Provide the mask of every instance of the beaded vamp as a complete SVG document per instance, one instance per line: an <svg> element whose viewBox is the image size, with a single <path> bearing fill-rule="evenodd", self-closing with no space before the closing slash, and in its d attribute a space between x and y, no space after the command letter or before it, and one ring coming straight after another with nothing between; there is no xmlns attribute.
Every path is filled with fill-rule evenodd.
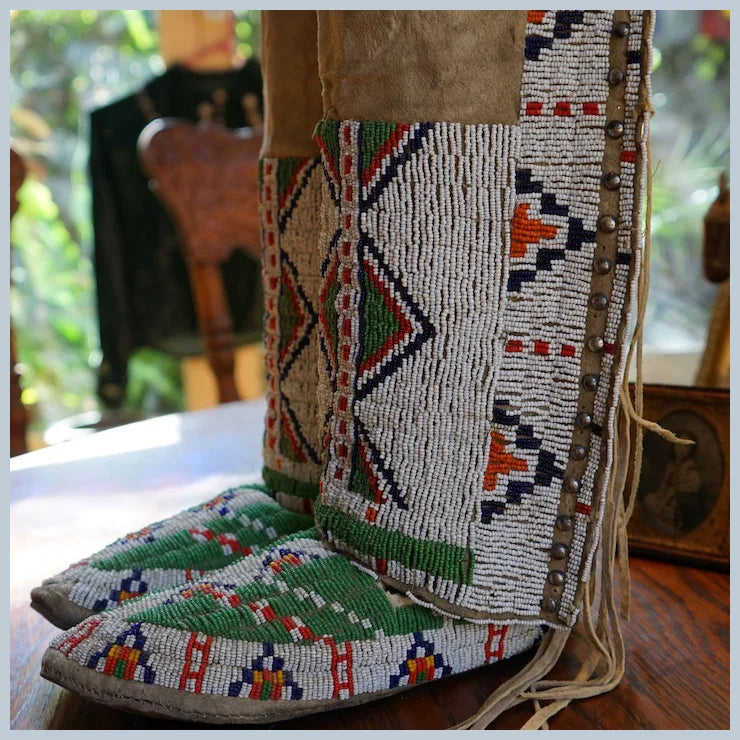
<svg viewBox="0 0 740 740"><path fill-rule="evenodd" d="M322 202L323 279L319 312L324 349L332 380L332 408L325 432L328 451L316 521L328 542L362 560L392 584L465 616L543 620L555 626L573 625L597 535L611 462L608 450L625 354L621 336L628 314L627 292L637 273L639 206L635 198L635 167L641 156L637 139L643 54L642 10L623 13L629 21L616 24L613 11L529 11L526 30L519 125L324 121L316 128L328 195ZM605 165L616 157L618 207L605 213ZM621 75L609 74L614 59ZM606 275L594 293L595 277Z"/></svg>
<svg viewBox="0 0 740 740"><path fill-rule="evenodd" d="M321 176L319 159L280 158L260 161L261 213L264 246L263 265L266 311L264 324L268 394L268 408L264 446L264 487L247 487L226 492L210 502L128 536L47 581L32 592L32 605L58 626L70 627L91 611L97 612L158 588L171 586L226 564L307 525L320 474L317 411L318 348L316 302L320 274L316 246ZM267 491L280 505L265 496ZM299 516L285 510L305 513Z"/></svg>
<svg viewBox="0 0 740 740"><path fill-rule="evenodd" d="M440 616L405 599L388 593L374 575L356 566L343 556L326 550L311 529L284 538L271 547L198 580L146 596L89 619L55 638L46 654L58 652L72 662L106 676L120 696L126 696L128 681L172 688L180 692L234 698L234 712L240 703L237 698L267 701L324 701L343 700L430 681L497 661L530 648L543 632L537 625L474 624Z"/></svg>
<svg viewBox="0 0 740 740"><path fill-rule="evenodd" d="M228 490L211 500L123 537L97 553L75 564L43 584L40 591L51 588L62 589L69 601L81 610L97 612L141 596L157 589L169 587L201 576L207 571L217 569L273 543L277 539L309 526L312 520L309 516L285 510L266 494L264 486L251 485ZM31 597L38 601L44 595L35 592Z"/></svg>

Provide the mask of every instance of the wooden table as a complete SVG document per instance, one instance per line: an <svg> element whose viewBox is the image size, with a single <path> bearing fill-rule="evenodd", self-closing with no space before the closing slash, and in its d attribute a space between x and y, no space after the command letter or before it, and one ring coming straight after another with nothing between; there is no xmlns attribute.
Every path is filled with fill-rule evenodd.
<svg viewBox="0 0 740 740"><path fill-rule="evenodd" d="M27 606L31 587L126 532L206 499L221 489L254 478L259 468L264 402L234 404L132 424L11 459L10 545L11 571L10 721L12 729L115 729L196 727L191 724L156 720L112 710L84 700L38 677L39 663L47 644L57 630ZM549 724L554 729L729 729L729 576L710 571L633 558L633 616L625 631L628 652L626 677L613 693L572 704ZM487 667L420 687L388 700L273 725L282 729L444 729L472 714L497 685L525 663L526 655L496 667ZM528 717L532 705L521 705L499 719L496 728L517 729ZM573 675L579 645L570 645L556 670L560 676Z"/></svg>

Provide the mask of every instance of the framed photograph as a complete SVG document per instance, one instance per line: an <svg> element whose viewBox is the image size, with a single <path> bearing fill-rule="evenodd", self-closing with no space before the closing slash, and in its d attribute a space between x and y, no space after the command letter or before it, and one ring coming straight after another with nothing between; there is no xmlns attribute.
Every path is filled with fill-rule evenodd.
<svg viewBox="0 0 740 740"><path fill-rule="evenodd" d="M729 477L730 461L729 438L730 418L729 389L652 385L644 385L644 417L670 430L680 437L692 439L695 443L690 446L672 444L654 433L645 431L642 470L633 517L628 526L630 550L635 553L729 569Z"/></svg>

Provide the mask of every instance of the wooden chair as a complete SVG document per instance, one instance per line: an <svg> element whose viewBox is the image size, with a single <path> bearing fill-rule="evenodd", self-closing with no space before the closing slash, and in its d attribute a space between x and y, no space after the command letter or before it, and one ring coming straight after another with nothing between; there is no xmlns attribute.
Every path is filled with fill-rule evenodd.
<svg viewBox="0 0 740 740"><path fill-rule="evenodd" d="M142 132L138 141L139 157L143 170L152 180L152 188L172 216L180 234L195 300L198 319L205 343L206 355L217 380L219 404L239 399L234 376L234 347L233 326L222 279L221 266L236 248L242 248L259 261L261 254L258 208L258 160L262 137L260 128L231 130L212 123L196 125L183 120L163 118L152 121Z"/></svg>
<svg viewBox="0 0 740 740"><path fill-rule="evenodd" d="M10 453L11 457L27 452L26 431L28 420L28 415L26 409L21 400L21 389L18 375L15 369L16 364L14 335L11 323L10 330ZM21 156L11 148L10 153L10 219L18 209L17 193L25 179L26 169Z"/></svg>

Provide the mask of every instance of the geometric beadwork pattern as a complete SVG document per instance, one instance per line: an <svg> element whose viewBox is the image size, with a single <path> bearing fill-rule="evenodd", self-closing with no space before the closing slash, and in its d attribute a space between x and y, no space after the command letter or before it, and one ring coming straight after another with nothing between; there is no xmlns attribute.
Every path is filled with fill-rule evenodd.
<svg viewBox="0 0 740 740"><path fill-rule="evenodd" d="M149 684L154 683L156 673L148 662L149 655L145 649L146 637L141 628L141 624L135 623L122 631L113 641L106 644L101 650L94 653L87 662L88 667L118 678L126 680L137 680Z"/></svg>
<svg viewBox="0 0 740 740"><path fill-rule="evenodd" d="M324 121L316 129L324 171L322 283L319 298L321 345L332 382L323 440L328 452L316 512L322 536L390 579L459 607L507 620L542 618L541 600L550 567L550 551L579 401L582 353L585 343L598 227L613 11L530 11L525 37L519 126L424 123L402 124ZM599 524L591 514L606 490L595 490L597 477L606 482L611 460L602 454L599 435L610 435L617 398L606 393L621 382L619 330L626 320L625 306L634 247L635 171L635 114L641 71L642 11L632 11L629 29L618 229L619 251L614 270L599 387L593 412L594 439L581 483L560 611L549 620L555 626L575 623L575 587L588 573L587 533Z"/></svg>
<svg viewBox="0 0 740 740"><path fill-rule="evenodd" d="M307 529L192 582L142 596L86 620L53 640L50 647L77 664L128 681L152 683L184 692L265 701L339 700L434 680L506 658L528 649L544 634L541 626L476 624L438 615L397 594L391 596L373 574L352 564L346 557L324 548L314 529ZM125 696L125 683L117 691Z"/></svg>
<svg viewBox="0 0 740 740"><path fill-rule="evenodd" d="M597 246L597 228L605 137L610 42L613 23L611 11L530 11L526 30L521 102L521 152L516 171L516 212L527 218L514 223L504 319L507 340L496 391L502 413L494 430L506 440L505 449L527 462L527 469L514 468L501 475L487 506L496 512L491 519L492 535L499 541L510 541L518 525L504 514L513 498L530 504L519 511L542 536L552 533L578 405L581 358L584 347L590 285ZM560 601L559 618L571 625L578 614L573 601L580 578L588 578L591 555L583 551L590 527L598 526L591 514L595 503L600 511L612 458L602 452L600 434L610 436L623 367L618 369L613 383L608 383L618 351L617 330L626 321L625 300L629 285L628 272L633 254L635 131L637 91L641 76L642 11L631 13L628 50L625 75L626 99L620 161L619 251L614 270L598 388L592 413L594 434L573 517L573 533L565 573L565 588ZM533 580L530 603L534 607L548 573L549 541L542 539L530 552L530 569L538 574ZM494 567L498 559L475 554L482 566ZM518 417L527 414L528 432L523 441ZM492 582L498 589L508 577L503 570ZM603 472L603 490L594 490L599 469Z"/></svg>
<svg viewBox="0 0 740 740"><path fill-rule="evenodd" d="M472 578L469 544L477 527L476 509L483 480L493 409L490 399L495 376L495 337L500 333L503 263L513 211L514 163L518 146L517 127L419 123L406 125L326 121L317 130L330 195L322 206L335 214L321 295L322 330L335 378L327 443L329 452L316 519L332 541L356 552L380 571L399 580L423 585L428 574L448 596ZM426 176L423 189L416 184Z"/></svg>
<svg viewBox="0 0 740 740"><path fill-rule="evenodd" d="M468 604L481 609L508 609L521 614L538 614L549 567L553 527L559 506L580 390L581 362L596 244L605 133L610 41L612 37L611 11L531 11L526 28L520 116L521 145L516 167L516 195L505 299L502 316L504 340L497 375L489 464L497 479L482 499L480 512L489 533L488 539L474 544L474 556L489 585L490 594L478 593ZM576 571L580 565L582 542L589 519L590 506L576 513L570 560ZM490 542L510 543L523 557L515 560L517 577L513 581L508 564ZM561 599L561 618L569 624L576 616L571 597ZM582 497L590 504L594 489L582 481ZM598 464L600 444L592 445ZM566 580L574 580L569 567Z"/></svg>
<svg viewBox="0 0 740 740"><path fill-rule="evenodd" d="M265 486L255 484L227 490L211 500L186 510L166 520L152 524L122 538L45 582L71 586L68 599L81 607L97 612L142 596L153 590L186 582L254 552L280 538L309 526L312 522L311 517L286 510L267 495Z"/></svg>
<svg viewBox="0 0 740 740"><path fill-rule="evenodd" d="M426 682L449 675L451 671L450 666L445 664L444 658L440 653L436 653L433 643L426 641L421 633L413 633L413 642L407 653L405 661L399 666L398 673L391 676L390 689L398 686Z"/></svg>
<svg viewBox="0 0 740 740"><path fill-rule="evenodd" d="M263 643L263 649L264 653L252 661L251 666L242 668L242 674L240 679L230 684L228 695L233 697L246 696L252 699L266 700L293 699L297 700L301 698L302 690L292 679L290 672L285 670L283 659L275 655L275 647L270 643Z"/></svg>
<svg viewBox="0 0 740 740"><path fill-rule="evenodd" d="M321 170L319 158L265 158L260 162L261 194L260 210L263 246L263 283L265 294L264 338L266 359L268 405L264 443L264 463L263 478L282 504L301 511L311 511L310 500L315 498L320 471L320 446L316 399L318 366L317 303L320 274L319 254L317 248Z"/></svg>

